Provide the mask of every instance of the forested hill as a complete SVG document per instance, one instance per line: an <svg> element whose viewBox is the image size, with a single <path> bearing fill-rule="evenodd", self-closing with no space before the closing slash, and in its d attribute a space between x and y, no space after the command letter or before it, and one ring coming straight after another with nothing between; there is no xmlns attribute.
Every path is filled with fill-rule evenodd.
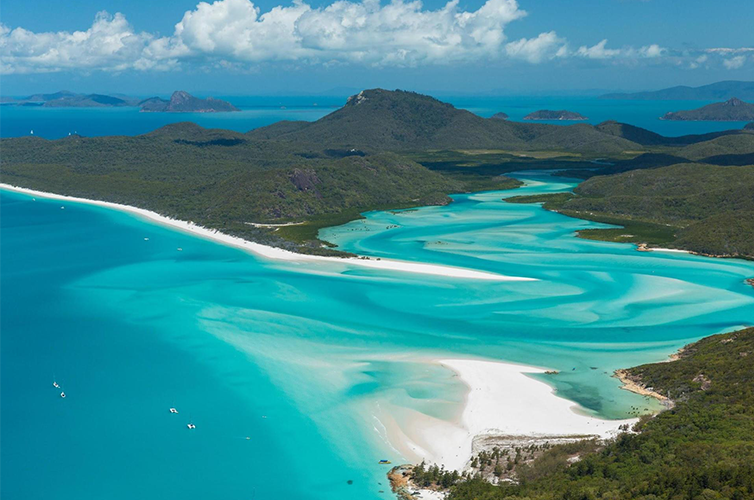
<svg viewBox="0 0 754 500"><path fill-rule="evenodd" d="M598 153L620 153L624 151L641 149L640 145L621 137L605 133L588 124L579 124L565 127L545 124L512 122L498 119L486 119L465 110L461 110L431 97L411 92L371 89L352 96L342 108L314 122L283 122L251 131L247 134L250 138L274 140L298 143L313 143L372 150L475 149L563 150Z"/></svg>
<svg viewBox="0 0 754 500"><path fill-rule="evenodd" d="M478 175L461 178L433 172L409 159L390 153L366 155L360 151L298 147L267 141L255 141L233 131L203 128L191 123L177 123L144 135L84 138L76 136L50 141L35 136L0 140L2 182L23 187L87 198L121 203L152 210L164 215L194 222L255 241L306 252L328 253L317 238L318 227L340 224L357 217L362 211L448 203L447 194L480 189L502 189L514 187L520 183L504 177ZM303 224L274 230L255 227L250 223L274 223L295 222Z"/></svg>
<svg viewBox="0 0 754 500"><path fill-rule="evenodd" d="M754 258L754 166L718 166L688 163L659 168L633 170L618 174L593 177L577 186L573 194L563 193L555 195L509 198L509 202L545 202L545 207L574 217L620 225L621 229L603 229L580 231L581 236L601 240L642 243L680 248L710 255Z"/></svg>
<svg viewBox="0 0 754 500"><path fill-rule="evenodd" d="M724 102L710 104L697 109L672 112L667 113L660 119L667 120L694 121L747 121L754 120L754 104L749 103L736 98L732 98Z"/></svg>

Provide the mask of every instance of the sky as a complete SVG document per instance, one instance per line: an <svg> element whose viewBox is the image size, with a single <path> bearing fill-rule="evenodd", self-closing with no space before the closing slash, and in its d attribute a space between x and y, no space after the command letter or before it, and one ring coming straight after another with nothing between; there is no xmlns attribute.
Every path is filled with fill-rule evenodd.
<svg viewBox="0 0 754 500"><path fill-rule="evenodd" d="M676 85L701 85L722 80L754 80L754 0L476 0L443 2L311 0L282 1L219 0L211 3L192 0L38 0L32 2L4 1L0 11L0 94L13 96L64 89L81 92L124 93L135 95L167 94L177 89L220 95L309 94L374 87L397 88L436 93L557 94L656 89Z"/></svg>

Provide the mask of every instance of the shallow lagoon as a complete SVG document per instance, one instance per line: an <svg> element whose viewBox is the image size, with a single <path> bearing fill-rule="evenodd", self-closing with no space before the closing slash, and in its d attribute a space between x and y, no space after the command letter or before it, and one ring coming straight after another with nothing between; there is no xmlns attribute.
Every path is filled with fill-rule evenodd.
<svg viewBox="0 0 754 500"><path fill-rule="evenodd" d="M661 359L692 339L754 323L754 290L742 281L754 275L754 263L661 252L638 253L633 246L576 239L573 231L598 225L547 212L536 205L505 204L504 196L572 188L572 181L531 172L518 174L530 184L516 191L458 195L450 206L366 214L366 219L323 231L322 236L348 250L368 255L446 264L539 279L534 282L488 282L312 264L269 261L102 208L42 200L5 192L2 196L2 460L4 498L275 498L316 499L385 498L390 492L378 459L402 460L384 438L384 429L375 414L405 408L452 420L460 412L465 390L449 370L424 362L433 357L480 356L562 370L559 375L544 379L589 411L610 418L624 417L630 406L651 404L620 389L610 374L616 368ZM54 376L69 396L61 401L51 383ZM185 428L188 420L198 425L194 432Z"/></svg>

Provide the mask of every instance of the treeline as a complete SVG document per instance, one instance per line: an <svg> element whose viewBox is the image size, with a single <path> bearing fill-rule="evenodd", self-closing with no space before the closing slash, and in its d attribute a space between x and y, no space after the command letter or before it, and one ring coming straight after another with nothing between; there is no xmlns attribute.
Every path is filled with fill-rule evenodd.
<svg viewBox="0 0 754 500"><path fill-rule="evenodd" d="M711 255L754 258L754 166L721 166L689 163L652 169L634 170L614 175L593 177L577 186L573 194L565 193L509 198L508 202L544 202L544 207L575 217L622 226L617 229L586 230L579 233L583 237L602 240L643 243L680 248Z"/></svg>
<svg viewBox="0 0 754 500"><path fill-rule="evenodd" d="M479 189L504 189L518 186L519 182L505 177L476 175L453 178L429 170L409 159L391 153L367 154L360 151L323 149L254 140L232 131L204 129L189 122L167 126L146 135L86 138L74 136L55 141L27 137L1 140L0 172L4 183L45 191L136 206L171 217L190 221L253 241L316 253L333 253L317 240L317 230L324 225L341 224L358 217L361 211L449 203L448 194ZM279 231L255 227L248 223L304 222Z"/></svg>

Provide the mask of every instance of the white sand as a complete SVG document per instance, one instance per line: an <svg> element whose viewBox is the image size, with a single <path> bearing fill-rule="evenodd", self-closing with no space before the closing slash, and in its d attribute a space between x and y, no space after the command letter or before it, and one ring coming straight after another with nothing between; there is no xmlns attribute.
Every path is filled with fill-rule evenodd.
<svg viewBox="0 0 754 500"><path fill-rule="evenodd" d="M155 212L126 205L61 195L33 190L0 183L0 188L35 196L64 201L101 206L134 214L164 225L233 247L239 248L259 256L276 260L307 262L325 262L376 269L407 272L438 276L495 281L537 281L533 278L508 276L492 273L456 267L386 259L341 258L301 254L252 242L197 225L191 222L168 218Z"/></svg>
<svg viewBox="0 0 754 500"><path fill-rule="evenodd" d="M652 251L662 252L679 253L683 253L687 254L691 253L691 252L687 250L656 247L651 248Z"/></svg>
<svg viewBox="0 0 754 500"><path fill-rule="evenodd" d="M401 448L406 449L418 459L444 466L448 469L463 470L471 458L473 437L480 435L556 436L577 435L591 435L605 438L617 434L619 425L635 423L638 419L616 420L605 420L579 413L577 404L557 396L549 385L526 376L527 373L543 373L542 369L533 367L474 359L446 359L437 361L442 365L454 371L469 388L466 404L459 422L448 422L422 414L401 430L406 440Z"/></svg>

